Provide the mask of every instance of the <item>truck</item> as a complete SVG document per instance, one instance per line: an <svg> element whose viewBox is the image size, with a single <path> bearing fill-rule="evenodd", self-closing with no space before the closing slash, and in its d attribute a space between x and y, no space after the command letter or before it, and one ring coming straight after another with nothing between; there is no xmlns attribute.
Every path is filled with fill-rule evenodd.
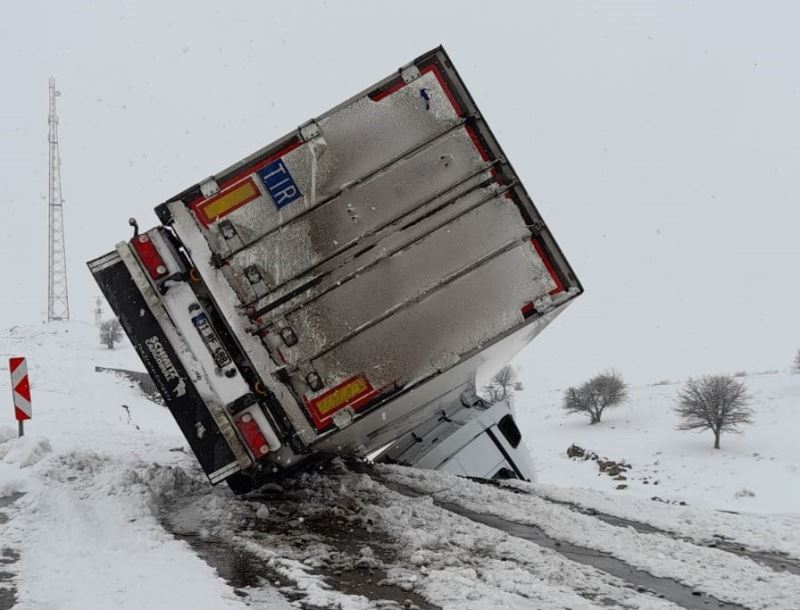
<svg viewBox="0 0 800 610"><path fill-rule="evenodd" d="M466 408L460 404L452 405L394 442L374 457L376 461L432 470L440 470L464 477L493 480L516 479L526 481L534 480L534 467L515 420L511 398L492 403L481 400Z"/></svg>
<svg viewBox="0 0 800 610"><path fill-rule="evenodd" d="M158 225L143 231L132 218L133 236L87 264L212 485L224 481L240 494L326 455L366 455L388 446L444 412L481 409L476 382L502 367L582 293L581 285L444 49L438 46L358 94L225 169L207 177L155 207Z"/></svg>

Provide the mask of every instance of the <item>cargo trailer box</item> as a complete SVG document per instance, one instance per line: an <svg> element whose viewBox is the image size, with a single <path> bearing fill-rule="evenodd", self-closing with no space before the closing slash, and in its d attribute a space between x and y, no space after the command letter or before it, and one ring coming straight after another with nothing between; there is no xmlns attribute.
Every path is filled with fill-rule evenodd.
<svg viewBox="0 0 800 610"><path fill-rule="evenodd" d="M203 413L203 432L218 439L220 459L200 461L214 483L240 471L253 476L292 467L318 452L366 453L407 433L446 404L475 397L475 376L497 371L582 292L581 286L444 50L438 47L357 95L232 166L200 182L155 208L161 225L118 245L115 251L89 265L152 375L165 377L146 342L152 339L140 321L150 318L183 381L195 407L175 414L186 433ZM172 409L168 379L162 382L165 401Z"/></svg>

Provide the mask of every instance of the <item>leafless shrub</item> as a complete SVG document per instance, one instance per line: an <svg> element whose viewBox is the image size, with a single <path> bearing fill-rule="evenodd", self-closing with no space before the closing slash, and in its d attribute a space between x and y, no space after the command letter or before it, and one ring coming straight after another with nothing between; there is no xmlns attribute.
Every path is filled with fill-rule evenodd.
<svg viewBox="0 0 800 610"><path fill-rule="evenodd" d="M578 413L587 414L590 418L590 424L600 423L604 409L618 405L628 398L628 387L618 372L610 371L596 376L576 388L572 386L566 390L563 397L562 407L569 413Z"/></svg>
<svg viewBox="0 0 800 610"><path fill-rule="evenodd" d="M650 384L651 387L662 386L671 385L673 382L668 379L662 379L662 380L654 382Z"/></svg>
<svg viewBox="0 0 800 610"><path fill-rule="evenodd" d="M518 379L516 370L510 365L506 365L494 376L489 384L484 386L483 390L489 402L494 403L501 402L512 396L514 393L523 389L523 385Z"/></svg>
<svg viewBox="0 0 800 610"><path fill-rule="evenodd" d="M114 344L120 342L122 339L122 328L117 319L111 319L102 322L100 326L100 342L105 345L110 349L114 349Z"/></svg>
<svg viewBox="0 0 800 610"><path fill-rule="evenodd" d="M733 376L713 375L688 380L684 388L679 392L677 405L675 410L681 419L678 430L711 430L715 436L714 448L720 449L720 436L722 432L741 433L741 426L752 424L753 410L749 407L751 399L743 382L735 380Z"/></svg>

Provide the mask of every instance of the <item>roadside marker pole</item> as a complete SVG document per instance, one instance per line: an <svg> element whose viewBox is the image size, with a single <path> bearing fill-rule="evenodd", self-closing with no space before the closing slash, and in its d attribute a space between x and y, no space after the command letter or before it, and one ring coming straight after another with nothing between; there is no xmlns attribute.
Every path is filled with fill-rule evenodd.
<svg viewBox="0 0 800 610"><path fill-rule="evenodd" d="M24 428L23 424L24 420L31 419L32 415L32 411L30 389L26 360L24 357L11 357L9 360L9 368L11 376L11 381L12 393L15 411L15 416L18 421L19 428L18 433L21 438L24 434Z"/></svg>

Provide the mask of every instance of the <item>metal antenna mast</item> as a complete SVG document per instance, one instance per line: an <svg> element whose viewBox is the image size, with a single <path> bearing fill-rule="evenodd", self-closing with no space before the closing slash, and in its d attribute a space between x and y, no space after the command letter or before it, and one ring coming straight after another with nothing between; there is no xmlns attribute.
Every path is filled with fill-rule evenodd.
<svg viewBox="0 0 800 610"><path fill-rule="evenodd" d="M56 97L60 95L55 86L55 79L51 76L49 83L49 192L48 200L49 216L49 263L48 304L48 321L69 320L69 313L63 217L63 206L60 171L60 158L58 138L58 119L56 109Z"/></svg>

